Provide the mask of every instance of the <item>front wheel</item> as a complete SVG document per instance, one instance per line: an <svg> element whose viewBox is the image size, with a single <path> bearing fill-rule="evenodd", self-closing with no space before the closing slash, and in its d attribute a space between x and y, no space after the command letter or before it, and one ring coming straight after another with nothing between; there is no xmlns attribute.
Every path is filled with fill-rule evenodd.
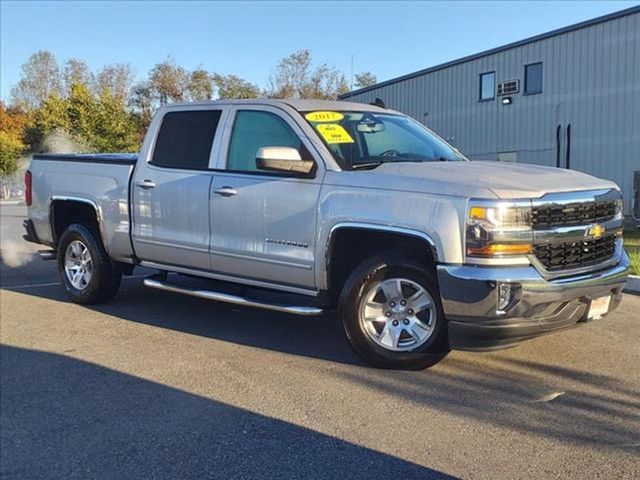
<svg viewBox="0 0 640 480"><path fill-rule="evenodd" d="M73 302L81 304L91 304L103 302L113 297L119 288L121 275L114 267L105 250L95 228L79 224L72 224L63 232L58 245L58 269L65 290Z"/></svg>
<svg viewBox="0 0 640 480"><path fill-rule="evenodd" d="M420 262L402 252L385 252L365 260L347 279L341 293L338 310L346 335L355 351L368 362L377 367L416 369L426 368L440 361L449 351L446 335L446 324L439 298L437 283L432 273Z"/></svg>

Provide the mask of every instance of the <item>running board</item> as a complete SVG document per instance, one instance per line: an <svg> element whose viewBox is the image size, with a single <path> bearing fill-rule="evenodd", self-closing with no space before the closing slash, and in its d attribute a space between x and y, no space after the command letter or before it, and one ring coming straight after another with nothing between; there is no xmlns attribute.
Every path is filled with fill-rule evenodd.
<svg viewBox="0 0 640 480"><path fill-rule="evenodd" d="M252 307L304 316L315 316L320 315L325 312L322 308L310 306L283 305L258 301L226 293L218 292L209 290L197 289L171 284L155 278L147 278L142 282L145 286L165 291L187 295L211 300L229 303L242 306Z"/></svg>

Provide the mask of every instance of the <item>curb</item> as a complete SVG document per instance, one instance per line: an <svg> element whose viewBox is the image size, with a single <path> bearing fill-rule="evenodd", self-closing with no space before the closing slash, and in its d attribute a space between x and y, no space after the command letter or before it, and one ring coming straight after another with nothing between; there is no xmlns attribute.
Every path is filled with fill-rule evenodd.
<svg viewBox="0 0 640 480"><path fill-rule="evenodd" d="M626 285L624 289L624 292L633 293L640 293L640 276L630 275L628 277Z"/></svg>

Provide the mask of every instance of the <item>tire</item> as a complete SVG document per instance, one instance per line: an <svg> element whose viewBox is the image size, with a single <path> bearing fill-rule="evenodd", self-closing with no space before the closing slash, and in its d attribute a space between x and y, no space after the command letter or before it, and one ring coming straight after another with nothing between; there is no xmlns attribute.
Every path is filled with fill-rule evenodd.
<svg viewBox="0 0 640 480"><path fill-rule="evenodd" d="M105 250L96 227L92 225L80 224L71 224L63 233L58 244L58 269L65 291L72 301L79 304L95 304L107 301L115 295L120 285L122 275L116 269Z"/></svg>
<svg viewBox="0 0 640 480"><path fill-rule="evenodd" d="M422 369L432 366L446 356L449 351L446 322L441 305L437 282L433 273L423 263L401 251L388 251L373 256L363 261L347 279L342 289L338 304L338 314L349 342L357 354L371 365L381 368L408 369Z"/></svg>

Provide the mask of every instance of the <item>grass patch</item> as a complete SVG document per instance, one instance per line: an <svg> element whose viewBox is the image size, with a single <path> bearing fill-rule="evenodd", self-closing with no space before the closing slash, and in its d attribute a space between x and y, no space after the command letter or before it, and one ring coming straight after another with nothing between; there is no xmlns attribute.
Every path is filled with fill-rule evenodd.
<svg viewBox="0 0 640 480"><path fill-rule="evenodd" d="M624 247L629 256L631 265L631 275L640 275L640 229L629 227L627 227L624 232Z"/></svg>

